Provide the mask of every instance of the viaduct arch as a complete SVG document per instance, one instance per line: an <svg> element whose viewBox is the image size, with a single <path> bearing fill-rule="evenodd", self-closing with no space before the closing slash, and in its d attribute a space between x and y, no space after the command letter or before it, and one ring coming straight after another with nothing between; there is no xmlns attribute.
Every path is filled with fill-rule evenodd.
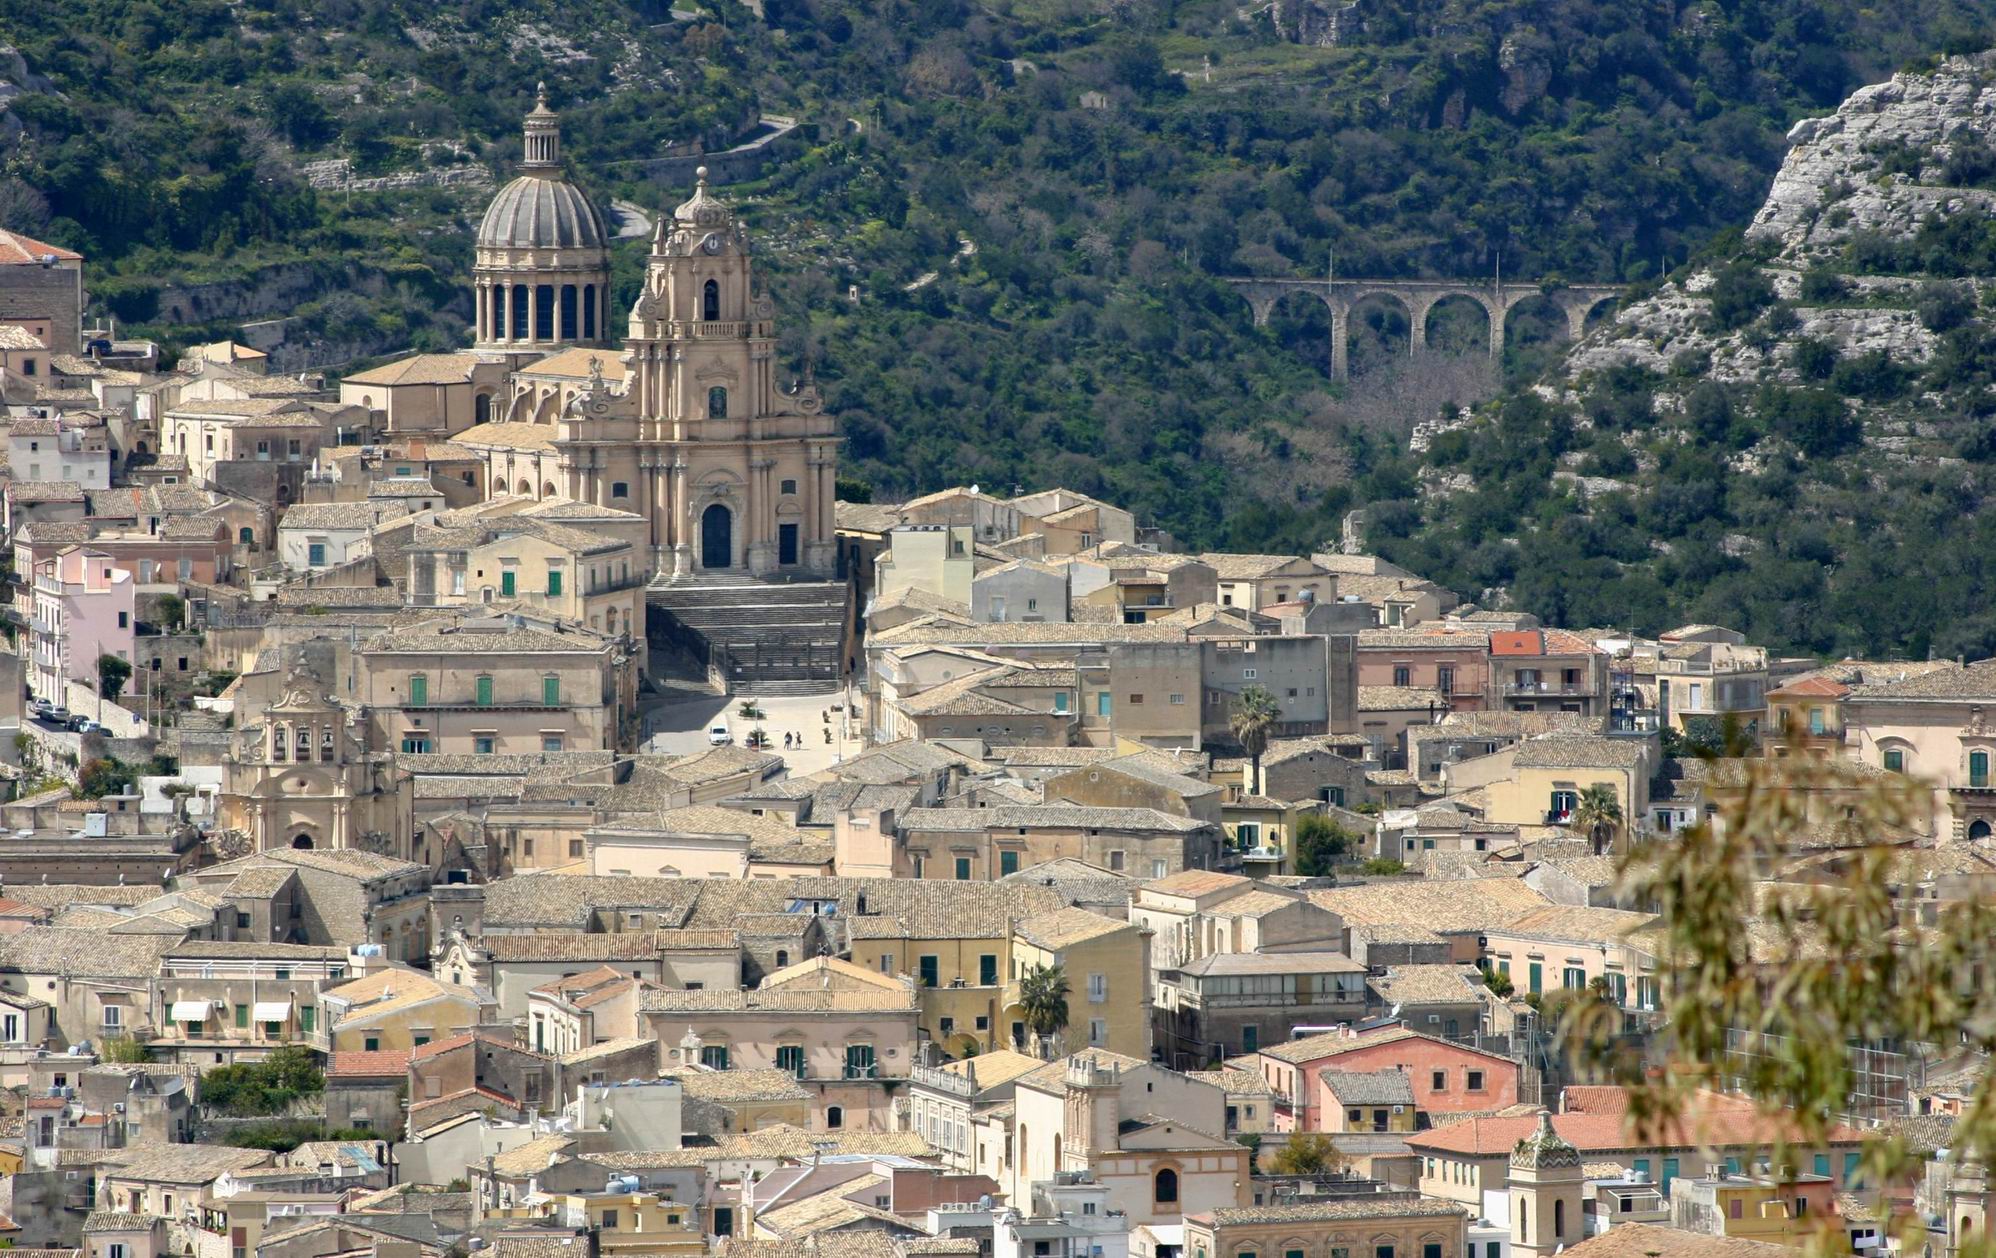
<svg viewBox="0 0 1996 1258"><path fill-rule="evenodd" d="M1436 304L1460 296L1478 304L1489 318L1492 357L1502 354L1507 316L1517 306L1529 300L1544 299L1557 306L1566 317L1570 339L1578 340L1585 330L1587 318L1601 304L1619 297L1625 289L1620 285L1569 285L1549 289L1537 283L1480 283L1442 280L1298 279L1227 277L1224 281L1240 292L1250 305L1255 327L1265 326L1276 305L1286 296L1303 293L1321 300L1331 315L1332 375L1339 380L1349 378L1348 330L1353 309L1368 298L1385 297L1398 301L1409 314L1409 354L1418 356L1426 351L1427 317Z"/></svg>

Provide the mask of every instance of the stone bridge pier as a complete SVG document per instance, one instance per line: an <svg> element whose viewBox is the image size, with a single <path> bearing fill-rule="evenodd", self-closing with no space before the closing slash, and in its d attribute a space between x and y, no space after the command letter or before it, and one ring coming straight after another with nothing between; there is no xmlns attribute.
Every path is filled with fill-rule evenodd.
<svg viewBox="0 0 1996 1258"><path fill-rule="evenodd" d="M1330 315L1332 375L1341 380L1349 378L1349 327L1353 310L1368 299L1379 298L1398 304L1407 316L1409 328L1408 352L1412 357L1426 353L1428 345L1427 321L1435 306L1450 298L1465 298L1483 309L1489 321L1489 344L1492 357L1502 356L1508 317L1516 307L1539 298L1553 303L1565 316L1569 340L1577 340L1584 334L1589 316L1601 305L1619 298L1624 288L1619 285L1574 285L1549 288L1536 283L1481 284L1455 281L1346 279L1340 280L1271 279L1244 277L1226 279L1249 303L1255 327L1265 326L1277 305L1289 295L1304 294L1322 302Z"/></svg>

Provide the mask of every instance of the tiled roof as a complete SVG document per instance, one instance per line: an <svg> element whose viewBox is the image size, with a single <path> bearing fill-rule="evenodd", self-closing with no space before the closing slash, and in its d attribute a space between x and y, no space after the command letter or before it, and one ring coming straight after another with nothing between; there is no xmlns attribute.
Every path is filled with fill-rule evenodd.
<svg viewBox="0 0 1996 1258"><path fill-rule="evenodd" d="M1273 1095L1273 1089L1259 1071L1229 1066L1218 1070L1196 1070L1186 1072L1187 1077L1222 1088L1230 1095Z"/></svg>
<svg viewBox="0 0 1996 1258"><path fill-rule="evenodd" d="M280 521L279 528L370 529L376 521L377 511L367 502L334 502L330 503L305 503L292 506L285 512Z"/></svg>
<svg viewBox="0 0 1996 1258"><path fill-rule="evenodd" d="M0 265L40 266L48 255L60 261L82 261L82 255L62 247L46 243L18 232L0 229Z"/></svg>
<svg viewBox="0 0 1996 1258"><path fill-rule="evenodd" d="M1213 568L1221 581L1249 580L1267 576L1280 568L1300 562L1309 562L1295 555L1241 554L1237 553L1207 552L1197 558Z"/></svg>
<svg viewBox="0 0 1996 1258"><path fill-rule="evenodd" d="M599 934L569 933L491 934L483 937L479 944L496 963L551 961L563 962L651 960L659 949L652 932L623 932Z"/></svg>
<svg viewBox="0 0 1996 1258"><path fill-rule="evenodd" d="M1186 1216L1195 1220L1207 1220L1219 1227L1269 1223L1331 1222L1349 1220L1384 1220L1396 1218L1422 1218L1465 1217L1470 1212L1459 1204L1434 1198L1416 1197L1405 1194L1381 1194L1377 1196L1353 1195L1318 1202L1217 1209L1203 1215Z"/></svg>
<svg viewBox="0 0 1996 1258"><path fill-rule="evenodd" d="M1204 870L1184 870L1178 873L1144 884L1143 891L1179 897L1198 898L1216 891L1227 890L1244 891L1252 881L1240 875Z"/></svg>
<svg viewBox="0 0 1996 1258"><path fill-rule="evenodd" d="M745 1069L713 1070L691 1067L680 1067L659 1071L659 1077L679 1081L686 1098L724 1103L756 1101L807 1100L811 1096L791 1073L775 1069Z"/></svg>
<svg viewBox="0 0 1996 1258"><path fill-rule="evenodd" d="M371 653L416 654L447 656L466 654L553 655L600 654L607 650L608 639L582 630L559 634L542 630L511 626L494 630L433 622L422 626L387 631L366 642L364 650Z"/></svg>
<svg viewBox="0 0 1996 1258"><path fill-rule="evenodd" d="M1412 1039L1447 1045L1453 1049L1499 1060L1507 1060L1499 1055L1442 1040L1401 1026L1390 1026L1367 1032L1349 1034L1342 1030L1324 1033L1261 1048L1259 1052L1263 1056L1297 1065L1320 1059L1333 1059L1346 1053Z"/></svg>
<svg viewBox="0 0 1996 1258"><path fill-rule="evenodd" d="M492 446L513 449L552 449L558 431L554 425L521 422L496 421L474 426L453 436L453 442L471 447Z"/></svg>
<svg viewBox="0 0 1996 1258"><path fill-rule="evenodd" d="M1128 922L1118 922L1083 909L1068 907L1046 914L1033 916L1020 921L1014 929L1015 934L1029 943L1048 950L1058 950L1091 940L1133 929Z"/></svg>
<svg viewBox="0 0 1996 1258"><path fill-rule="evenodd" d="M1437 689L1428 687L1396 686L1362 686L1357 687L1357 709L1362 712L1420 710L1446 710L1450 701Z"/></svg>
<svg viewBox="0 0 1996 1258"><path fill-rule="evenodd" d="M1367 968L1341 953L1319 952L1212 953L1179 967L1182 972L1197 977L1226 976L1266 976L1365 973Z"/></svg>
<svg viewBox="0 0 1996 1258"><path fill-rule="evenodd" d="M1379 629L1361 630L1357 635L1359 649L1423 649L1478 652L1488 650L1488 636L1487 632L1452 629L1413 628L1409 629ZM1340 577L1341 593L1350 582Z"/></svg>
<svg viewBox="0 0 1996 1258"><path fill-rule="evenodd" d="M410 1054L408 1050L377 1050L373 1051L336 1051L331 1056L331 1061L326 1073L331 1077L400 1077L406 1075Z"/></svg>
<svg viewBox="0 0 1996 1258"><path fill-rule="evenodd" d="M142 1146L126 1151L117 1169L105 1173L110 1178L180 1184L207 1183L229 1172L270 1164L274 1157L267 1151L215 1145L193 1144L172 1144L156 1146Z"/></svg>
<svg viewBox="0 0 1996 1258"><path fill-rule="evenodd" d="M656 1052L657 1041L639 1037L621 1037L608 1040L560 1055L557 1059L562 1066L571 1067L638 1049L648 1045Z"/></svg>
<svg viewBox="0 0 1996 1258"><path fill-rule="evenodd" d="M472 369L480 360L473 354L419 354L344 377L344 383L386 385L430 385L462 383L469 379Z"/></svg>
<svg viewBox="0 0 1996 1258"><path fill-rule="evenodd" d="M566 1152L576 1144L574 1137L556 1134L539 1137L493 1158L492 1165L495 1172L501 1176L516 1177L536 1174L546 1169L553 1158Z"/></svg>
<svg viewBox="0 0 1996 1258"><path fill-rule="evenodd" d="M1552 905L1512 920L1508 925L1491 927L1491 932L1524 938L1593 944L1617 941L1657 924L1661 919L1656 915L1615 909L1567 905Z"/></svg>
<svg viewBox="0 0 1996 1258"><path fill-rule="evenodd" d="M153 1216L138 1213L124 1212L98 1211L91 1213L84 1221L82 1229L85 1234L109 1232L145 1231L164 1221Z"/></svg>
<svg viewBox="0 0 1996 1258"><path fill-rule="evenodd" d="M517 374L564 377L581 379L590 376L593 362L601 372L605 381L613 384L625 378L626 368L618 353L597 348L579 347L558 351L517 369Z"/></svg>
<svg viewBox="0 0 1996 1258"><path fill-rule="evenodd" d="M1117 808L1059 804L1030 806L1009 805L984 808L930 808L909 810L902 818L902 826L907 832L930 831L974 832L995 829L1071 828L1128 831L1164 831L1182 833L1198 830L1210 824L1197 819L1172 815L1148 808Z"/></svg>
<svg viewBox="0 0 1996 1258"><path fill-rule="evenodd" d="M49 502L84 502L84 493L80 483L73 481L21 481L11 482L9 491L15 501L22 503Z"/></svg>
<svg viewBox="0 0 1996 1258"><path fill-rule="evenodd" d="M1646 745L1640 741L1588 735L1550 735L1526 739L1519 744L1513 763L1518 768L1634 768L1643 764L1647 754Z"/></svg>
<svg viewBox="0 0 1996 1258"><path fill-rule="evenodd" d="M1551 1116L1556 1134L1583 1153L1643 1148L1704 1146L1729 1148L1771 1145L1785 1133L1793 1134L1785 1120L1762 1113L1750 1101L1706 1092L1684 1121L1672 1122L1660 1131L1637 1133L1629 1129L1626 1113L1578 1113ZM1538 1128L1538 1119L1529 1115L1476 1118L1408 1136L1408 1145L1418 1153L1455 1153L1475 1157L1508 1155L1519 1141ZM1862 1137L1848 1127L1834 1126L1827 1133L1831 1145L1856 1145Z"/></svg>
<svg viewBox="0 0 1996 1258"><path fill-rule="evenodd" d="M1414 1101L1411 1079L1405 1071L1396 1069L1376 1071L1342 1071L1326 1069L1319 1072L1319 1077L1331 1095L1344 1105L1413 1105Z"/></svg>
<svg viewBox="0 0 1996 1258"><path fill-rule="evenodd" d="M688 990L648 990L641 998L641 1010L646 1013L713 1014L735 1012L791 1012L795 1013L872 1012L883 1013L912 1012L918 1004L912 988L900 992L884 989L804 989L792 987L741 991L714 989Z"/></svg>
<svg viewBox="0 0 1996 1258"><path fill-rule="evenodd" d="M1500 928L1550 903L1545 896L1519 880L1424 881L1371 883L1312 890L1306 893L1312 901L1341 915L1349 926L1409 926L1441 933Z"/></svg>
<svg viewBox="0 0 1996 1258"><path fill-rule="evenodd" d="M1368 986L1388 1005L1458 1004L1479 1001L1483 985L1477 967L1461 965L1404 965L1388 967L1386 974L1369 979Z"/></svg>
<svg viewBox="0 0 1996 1258"><path fill-rule="evenodd" d="M1630 1222L1616 1224L1607 1231L1566 1248L1564 1258L1792 1258L1799 1250L1790 1246L1681 1230L1673 1227Z"/></svg>
<svg viewBox="0 0 1996 1258"><path fill-rule="evenodd" d="M170 935L116 935L97 930L31 926L20 932L0 937L0 970L24 974L48 974L73 978L151 978L157 973L160 957L180 944L183 935L177 931ZM30 888L9 889L16 895Z"/></svg>

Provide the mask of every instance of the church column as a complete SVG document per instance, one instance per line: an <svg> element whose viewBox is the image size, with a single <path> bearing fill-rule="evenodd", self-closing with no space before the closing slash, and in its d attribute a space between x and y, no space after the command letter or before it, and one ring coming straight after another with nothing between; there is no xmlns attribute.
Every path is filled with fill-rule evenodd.
<svg viewBox="0 0 1996 1258"><path fill-rule="evenodd" d="M475 283L475 317L476 329L475 340L486 340L489 335L488 286L482 281Z"/></svg>
<svg viewBox="0 0 1996 1258"><path fill-rule="evenodd" d="M530 342L535 341L540 323L540 285L536 283L527 285L527 309L526 340Z"/></svg>
<svg viewBox="0 0 1996 1258"><path fill-rule="evenodd" d="M687 464L675 454L671 469L672 475L671 499L664 512L670 522L674 554L673 575L689 575L692 567L692 552L688 537L691 506L688 495Z"/></svg>

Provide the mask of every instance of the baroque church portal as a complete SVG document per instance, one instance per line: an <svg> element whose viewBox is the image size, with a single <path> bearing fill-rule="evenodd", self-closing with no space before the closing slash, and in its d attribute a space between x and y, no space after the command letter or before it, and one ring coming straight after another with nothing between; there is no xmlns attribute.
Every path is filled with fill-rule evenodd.
<svg viewBox="0 0 1996 1258"><path fill-rule="evenodd" d="M750 238L728 204L710 192L703 167L693 196L655 226L642 290L631 308L621 352L607 346L608 252L602 217L581 191L560 176L558 119L542 95L526 120L522 173L497 193L478 230L476 267L477 351L513 372L506 412L453 437L486 462L488 493L561 497L636 513L649 521L650 564L656 577L685 579L706 573L824 578L835 568L836 427L813 384L780 388L775 361L775 308L755 273Z"/></svg>

